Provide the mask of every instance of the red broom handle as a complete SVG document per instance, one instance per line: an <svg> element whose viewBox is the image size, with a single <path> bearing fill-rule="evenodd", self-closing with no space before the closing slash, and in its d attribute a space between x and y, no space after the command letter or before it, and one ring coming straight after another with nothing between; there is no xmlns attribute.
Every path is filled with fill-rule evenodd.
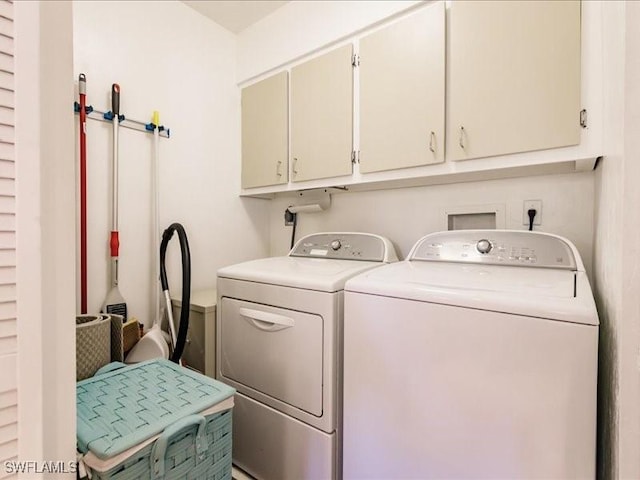
<svg viewBox="0 0 640 480"><path fill-rule="evenodd" d="M79 98L80 110L79 114L80 122L80 219L80 240L81 256L80 260L81 268L81 314L87 314L87 207L86 162L86 77L83 73L79 75Z"/></svg>

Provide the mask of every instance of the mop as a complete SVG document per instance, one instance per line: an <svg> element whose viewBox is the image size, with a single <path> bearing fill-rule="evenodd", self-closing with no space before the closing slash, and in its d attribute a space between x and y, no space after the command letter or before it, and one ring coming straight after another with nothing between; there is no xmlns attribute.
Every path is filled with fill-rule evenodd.
<svg viewBox="0 0 640 480"><path fill-rule="evenodd" d="M123 322L127 322L127 306L125 301L118 288L118 267L119 245L118 220L118 140L119 118L120 88L118 84L112 84L112 91L113 137L113 163L112 172L113 178L112 182L113 186L112 211L112 230L110 236L111 276L111 288L106 297L102 308L102 312L110 314L115 314L123 316Z"/></svg>

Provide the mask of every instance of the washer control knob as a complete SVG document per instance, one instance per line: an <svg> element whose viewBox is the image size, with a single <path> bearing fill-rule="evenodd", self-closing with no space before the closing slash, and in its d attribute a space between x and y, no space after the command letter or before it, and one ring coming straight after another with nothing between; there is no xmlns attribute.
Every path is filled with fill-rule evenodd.
<svg viewBox="0 0 640 480"><path fill-rule="evenodd" d="M488 253L492 250L492 246L490 241L486 239L482 239L477 242L476 247L477 251L482 254L486 254Z"/></svg>
<svg viewBox="0 0 640 480"><path fill-rule="evenodd" d="M330 245L333 250L336 251L340 249L342 245L340 241L341 240L333 240Z"/></svg>

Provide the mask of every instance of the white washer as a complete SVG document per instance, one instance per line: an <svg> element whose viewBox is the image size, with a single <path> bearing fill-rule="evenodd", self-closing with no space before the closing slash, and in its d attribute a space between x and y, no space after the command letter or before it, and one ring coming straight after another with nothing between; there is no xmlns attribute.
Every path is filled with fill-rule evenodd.
<svg viewBox="0 0 640 480"><path fill-rule="evenodd" d="M531 232L469 230L437 233L422 238L413 248L407 260L356 276L345 285L344 368L344 479L362 479L579 479L595 478L596 400L598 318L591 290L579 253L569 241L557 236Z"/></svg>
<svg viewBox="0 0 640 480"><path fill-rule="evenodd" d="M302 238L286 257L267 258L231 266L218 270L217 353L217 378L237 389L233 423L233 461L240 468L259 479L328 479L341 477L341 391L343 288L346 280L358 274L397 259L393 246L387 239L376 235L357 233L319 233Z"/></svg>

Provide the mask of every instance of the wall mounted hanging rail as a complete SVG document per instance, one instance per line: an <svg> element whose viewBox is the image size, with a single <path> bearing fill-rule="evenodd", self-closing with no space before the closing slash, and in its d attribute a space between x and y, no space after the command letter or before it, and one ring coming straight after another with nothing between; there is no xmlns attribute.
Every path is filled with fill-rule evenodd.
<svg viewBox="0 0 640 480"><path fill-rule="evenodd" d="M126 128L140 131L151 134L158 128L160 137L170 138L170 129L162 125L156 125L152 122L146 123L134 120L128 119L123 115L118 115L119 123L120 126ZM111 111L104 112L94 109L91 105L85 106L86 118L111 123L113 120L115 114ZM74 112L78 115L80 112L80 106L78 102L74 102Z"/></svg>

